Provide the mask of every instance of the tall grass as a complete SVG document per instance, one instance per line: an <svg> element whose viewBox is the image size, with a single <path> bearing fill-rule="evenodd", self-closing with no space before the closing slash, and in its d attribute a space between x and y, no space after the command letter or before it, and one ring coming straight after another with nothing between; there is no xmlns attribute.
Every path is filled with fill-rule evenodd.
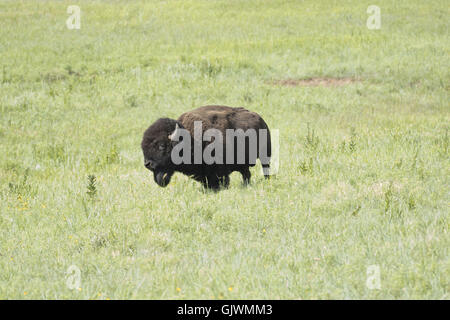
<svg viewBox="0 0 450 320"><path fill-rule="evenodd" d="M0 10L0 298L155 299L328 298L365 298L449 299L449 157L448 142L449 114L448 3L444 1L376 1L381 10L382 26L380 30L366 29L368 3L359 1L194 1L77 1L82 13L80 30L66 29L68 1L1 1ZM280 130L280 169L278 175L266 182L257 168L252 170L252 185L244 187L238 174L232 174L230 189L217 193L205 192L198 183L176 174L167 188L158 187L143 165L140 142L144 129L160 116L175 118L189 109L208 104L244 106L261 114L271 128ZM314 86L282 85L288 81L313 78L354 79L343 86ZM380 290L366 287L368 266L380 267ZM74 264L81 271L80 288L67 287L68 268Z"/></svg>

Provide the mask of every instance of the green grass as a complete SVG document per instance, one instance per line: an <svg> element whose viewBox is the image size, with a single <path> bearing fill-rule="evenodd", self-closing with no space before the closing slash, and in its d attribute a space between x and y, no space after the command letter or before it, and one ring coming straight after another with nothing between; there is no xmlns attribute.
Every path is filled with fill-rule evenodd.
<svg viewBox="0 0 450 320"><path fill-rule="evenodd" d="M449 247L449 110L449 9L447 1L205 1L128 1L1 1L0 8L0 299L142 299L243 299L310 299L314 298L351 299L449 299L450 274ZM205 192L199 184L177 173L167 188L159 188L143 165L140 142L144 130L160 116L177 118L181 113L205 104L221 104L246 107L261 114L271 129L280 129L280 168L277 176L266 182L257 168L252 170L252 184L245 189L238 174L232 174L230 189L217 193ZM353 78L359 81L338 87L291 87L271 84L275 81L314 77ZM78 4L82 11L80 31L66 29L67 5ZM381 30L367 30L367 9L372 3L381 7ZM379 265L381 289L370 290L366 285L368 266ZM76 265L81 271L81 288L72 290L66 285L70 265Z"/></svg>

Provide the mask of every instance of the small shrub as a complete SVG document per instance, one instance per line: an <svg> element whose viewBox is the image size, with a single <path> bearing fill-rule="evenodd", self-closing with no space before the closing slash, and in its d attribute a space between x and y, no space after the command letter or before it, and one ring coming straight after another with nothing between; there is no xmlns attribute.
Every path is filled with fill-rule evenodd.
<svg viewBox="0 0 450 320"><path fill-rule="evenodd" d="M308 122L307 127L307 134L305 137L305 147L311 150L316 150L319 144L319 139L315 134L315 130L310 128L310 124Z"/></svg>
<svg viewBox="0 0 450 320"><path fill-rule="evenodd" d="M393 198L393 194L392 183L390 183L388 188L384 194L384 199L385 205L384 212L387 213L390 209L392 205Z"/></svg>
<svg viewBox="0 0 450 320"><path fill-rule="evenodd" d="M87 188L87 192L86 192L90 199L94 199L97 193L96 180L96 179L95 175L88 175L88 181Z"/></svg>
<svg viewBox="0 0 450 320"><path fill-rule="evenodd" d="M132 94L125 97L124 96L124 101L125 105L131 108L134 108L139 106L138 97L136 95Z"/></svg>
<svg viewBox="0 0 450 320"><path fill-rule="evenodd" d="M417 206L416 201L413 195L410 195L408 199L408 206L409 210L413 210L416 209Z"/></svg>
<svg viewBox="0 0 450 320"><path fill-rule="evenodd" d="M352 154L356 149L356 137L357 137L355 128L351 128L351 136L349 144L349 149Z"/></svg>
<svg viewBox="0 0 450 320"><path fill-rule="evenodd" d="M301 174L305 175L306 174L312 174L314 170L314 162L312 157L311 157L307 160L301 160L299 166L299 167Z"/></svg>
<svg viewBox="0 0 450 320"><path fill-rule="evenodd" d="M24 195L30 192L31 188L31 187L27 182L29 174L29 169L28 167L25 171L21 181L17 182L18 183L9 182L9 184L8 184L10 192L14 193L18 195Z"/></svg>
<svg viewBox="0 0 450 320"><path fill-rule="evenodd" d="M200 71L203 75L208 77L211 78L216 76L222 71L222 67L218 64L211 63L209 60L202 60L202 61L199 66Z"/></svg>
<svg viewBox="0 0 450 320"><path fill-rule="evenodd" d="M117 146L114 144L113 144L110 149L108 153L106 155L105 160L106 164L110 164L118 162L119 158L119 154Z"/></svg>

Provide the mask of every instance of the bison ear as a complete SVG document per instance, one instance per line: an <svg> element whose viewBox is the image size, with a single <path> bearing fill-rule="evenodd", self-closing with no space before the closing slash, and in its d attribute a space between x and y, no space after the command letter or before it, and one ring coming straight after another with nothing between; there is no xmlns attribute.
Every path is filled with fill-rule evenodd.
<svg viewBox="0 0 450 320"><path fill-rule="evenodd" d="M178 134L179 126L177 122L176 125L176 126L174 131L168 136L169 140L174 141L174 139Z"/></svg>

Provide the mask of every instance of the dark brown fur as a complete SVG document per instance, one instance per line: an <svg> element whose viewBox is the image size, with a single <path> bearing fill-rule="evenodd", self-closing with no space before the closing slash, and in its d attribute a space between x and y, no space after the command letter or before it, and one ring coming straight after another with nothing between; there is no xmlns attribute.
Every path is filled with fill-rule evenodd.
<svg viewBox="0 0 450 320"><path fill-rule="evenodd" d="M254 165L256 159L249 159L247 141L246 142L246 155L244 164L185 164L175 165L171 160L170 156L172 149L178 142L169 140L168 136L175 130L176 124L181 128L186 128L194 137L194 121L202 121L202 132L212 128L218 129L222 133L225 145L226 141L226 129L241 129L245 131L248 129L267 129L268 135L268 156L271 157L270 133L267 125L261 117L256 113L249 111L244 108L236 108L212 105L213 106L204 106L183 114L176 120L165 118L159 119L145 131L141 145L144 154L145 166L154 173L155 182L164 187L168 184L173 173L177 171L185 174L202 183L205 188L218 189L221 185L227 187L229 183L229 174L234 171L241 172L245 184L250 182L250 175L249 167ZM269 168L269 162L263 164L264 168ZM204 149L210 142L203 142ZM257 158L261 158L258 153Z"/></svg>

